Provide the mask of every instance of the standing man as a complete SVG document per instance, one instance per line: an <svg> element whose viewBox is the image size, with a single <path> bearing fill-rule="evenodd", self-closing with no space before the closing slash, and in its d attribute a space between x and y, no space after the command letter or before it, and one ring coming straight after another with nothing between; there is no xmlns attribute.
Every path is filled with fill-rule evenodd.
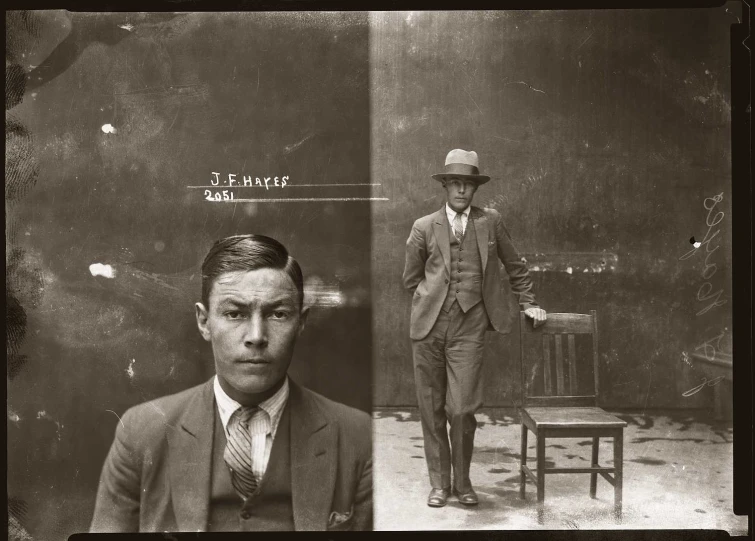
<svg viewBox="0 0 755 541"><path fill-rule="evenodd" d="M123 413L102 471L91 530L95 532L238 531L283 530L372 530L371 422L368 414L325 398L293 382L287 374L297 339L304 327L308 310L303 305L303 277L299 264L278 241L261 235L240 235L216 241L202 264L202 300L194 305L198 329L203 338L211 344L216 373L209 381L177 394L136 406Z"/></svg>
<svg viewBox="0 0 755 541"><path fill-rule="evenodd" d="M527 267L514 246L500 214L496 210L471 206L474 195L479 186L489 181L490 177L479 174L477 153L456 149L447 154L444 172L432 176L442 184L446 194L446 204L438 211L416 220L406 244L406 260L403 278L404 286L413 293L410 328L413 350L415 381L423 431L425 452L432 489L427 502L430 507L443 507L451 495L453 470L453 492L463 505L476 505L479 499L471 484L469 474L476 424L475 413L482 405L481 371L486 330L506 331L509 316L500 283L498 259L504 264L514 293L521 307L537 326L546 321L546 314L535 302Z"/></svg>

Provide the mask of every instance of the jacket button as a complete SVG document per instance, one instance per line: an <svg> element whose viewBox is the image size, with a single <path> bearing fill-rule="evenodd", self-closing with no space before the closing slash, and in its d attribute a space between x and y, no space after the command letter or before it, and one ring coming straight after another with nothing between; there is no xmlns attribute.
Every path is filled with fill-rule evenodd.
<svg viewBox="0 0 755 541"><path fill-rule="evenodd" d="M449 282L449 281L447 278L445 281L445 284L448 284Z"/></svg>
<svg viewBox="0 0 755 541"><path fill-rule="evenodd" d="M250 512L246 511L245 511L241 513L241 518L245 520L249 519L252 516Z"/></svg>

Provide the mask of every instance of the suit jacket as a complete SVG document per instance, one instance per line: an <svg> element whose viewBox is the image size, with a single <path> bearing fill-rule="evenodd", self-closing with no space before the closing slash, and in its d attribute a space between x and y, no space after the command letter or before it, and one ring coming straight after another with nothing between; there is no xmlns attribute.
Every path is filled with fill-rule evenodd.
<svg viewBox="0 0 755 541"><path fill-rule="evenodd" d="M448 291L451 265L450 252L449 224L444 204L440 210L415 221L406 244L406 257L403 281L406 288L413 292L410 329L410 338L420 340L429 334L439 314ZM495 259L500 259L508 274L512 292L518 295L518 300L524 309L537 305L532 292L532 283L525 263L518 253L498 211L491 209L471 206L467 228L474 223L483 271L482 297L490 323L489 329L502 333L508 332L511 325L511 314L502 290L499 267Z"/></svg>
<svg viewBox="0 0 755 541"><path fill-rule="evenodd" d="M116 429L115 438L102 470L91 530L95 532L176 531L204 531L207 526L210 496L213 431L223 428L215 426L215 402L212 380L182 392L136 406L126 411ZM290 449L293 517L296 530L372 530L371 423L368 414L335 402L302 387L290 380L290 393L286 407L290 409Z"/></svg>

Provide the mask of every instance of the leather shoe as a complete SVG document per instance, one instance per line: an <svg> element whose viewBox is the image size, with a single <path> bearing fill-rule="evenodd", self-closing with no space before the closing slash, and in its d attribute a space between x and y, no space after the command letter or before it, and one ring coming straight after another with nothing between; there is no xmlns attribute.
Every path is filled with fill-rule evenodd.
<svg viewBox="0 0 755 541"><path fill-rule="evenodd" d="M427 505L431 507L442 507L446 505L447 501L451 494L451 490L450 487L441 489L433 488L428 496Z"/></svg>
<svg viewBox="0 0 755 541"><path fill-rule="evenodd" d="M479 502L478 496L471 486L466 492L462 493L455 489L454 490L454 494L458 499L461 504L468 506L473 506L478 504Z"/></svg>

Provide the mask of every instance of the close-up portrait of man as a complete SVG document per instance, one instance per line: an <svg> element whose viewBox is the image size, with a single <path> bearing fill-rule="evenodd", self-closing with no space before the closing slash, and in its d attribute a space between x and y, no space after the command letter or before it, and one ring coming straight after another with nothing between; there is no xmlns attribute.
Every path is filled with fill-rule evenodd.
<svg viewBox="0 0 755 541"><path fill-rule="evenodd" d="M216 374L206 382L182 392L132 407L123 415L102 471L91 530L96 532L324 530L328 529L369 530L372 526L371 427L368 414L330 400L297 384L287 374L297 340L307 320L301 267L280 242L262 235L238 235L219 240L212 247L202 263L202 294L195 306L198 331L211 346Z"/></svg>

